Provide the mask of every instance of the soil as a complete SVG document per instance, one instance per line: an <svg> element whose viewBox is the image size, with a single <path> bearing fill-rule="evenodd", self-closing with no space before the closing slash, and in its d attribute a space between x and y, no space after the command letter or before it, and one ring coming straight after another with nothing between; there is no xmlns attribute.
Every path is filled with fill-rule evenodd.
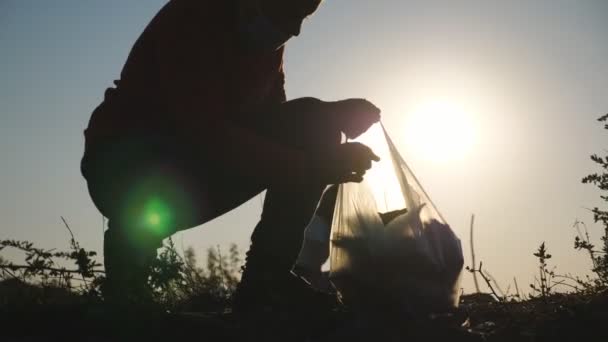
<svg viewBox="0 0 608 342"><path fill-rule="evenodd" d="M38 303L34 300L17 305L9 298L0 296L0 325L2 329L2 341L108 341L138 340L152 341L190 339L229 341L420 341L444 341L537 342L582 339L586 341L608 341L608 330L604 324L608 324L608 292L592 294L556 294L544 299L538 298L525 301L497 302L491 296L484 294L463 296L459 309L452 313L417 319L382 313L355 314L346 310L338 310L325 316L313 315L290 317L273 314L258 315L245 318L237 318L228 309L214 312L190 312L170 313L154 307L142 308L129 307L118 310L109 310L102 304L88 301L62 293L61 302Z"/></svg>

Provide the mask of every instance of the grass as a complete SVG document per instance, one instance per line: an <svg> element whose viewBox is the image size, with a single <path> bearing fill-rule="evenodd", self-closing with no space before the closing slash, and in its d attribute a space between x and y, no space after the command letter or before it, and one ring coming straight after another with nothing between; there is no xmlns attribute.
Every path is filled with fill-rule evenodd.
<svg viewBox="0 0 608 342"><path fill-rule="evenodd" d="M254 322L239 322L229 313L230 299L238 280L241 261L239 250L233 245L225 255L217 248L208 249L206 266L199 267L195 253L190 247L180 254L169 239L160 253L150 283L161 311L132 311L138 315L135 320L132 312L124 312L125 317L109 315L104 306L99 287L103 282L103 272L100 265L84 256L95 256L92 252L82 250L72 235L69 251L61 252L40 249L28 242L6 240L0 242L1 248L17 248L25 253L24 265L15 265L2 261L0 289L0 322L13 327L25 324L36 328L34 336L57 337L67 333L110 341L120 337L136 336L163 339L175 337L170 332L180 328L182 334L193 333L229 340L241 340L252 337L252 331L280 336L290 335L292 340L304 340L306 333L297 322L289 324L276 317L264 317ZM462 296L459 309L449 314L418 320L393 322L388 318L380 324L376 322L361 324L346 310L335 313L332 326L323 332L333 341L346 340L351 341L355 338L407 338L411 340L443 339L448 338L452 341L549 341L584 337L588 341L608 341L608 333L602 323L608 319L608 291L593 280L570 280L575 286L570 293L555 292L558 281L546 263L550 256L544 243L535 254L539 261L539 282L532 285L532 294L527 298L505 295L492 290L492 294L480 293ZM32 330L11 329L7 335L15 341L21 341L32 335ZM491 288L493 282L479 266L477 271ZM74 268L61 267L57 259L72 261ZM294 330L302 333L293 335Z"/></svg>

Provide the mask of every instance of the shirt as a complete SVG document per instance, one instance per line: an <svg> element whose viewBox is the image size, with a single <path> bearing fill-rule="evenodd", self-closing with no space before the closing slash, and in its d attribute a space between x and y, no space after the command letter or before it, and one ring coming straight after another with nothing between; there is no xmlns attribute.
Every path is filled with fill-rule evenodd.
<svg viewBox="0 0 608 342"><path fill-rule="evenodd" d="M253 113L261 113L258 109L278 104L285 101L283 62L283 48L267 53L253 53L245 51L239 46L238 25L238 9L234 0L172 0L163 7L147 26L132 48L115 87L106 90L103 102L92 113L88 126L84 133L87 147L93 146L105 140L140 134L171 134L182 135L184 130L199 128L203 129L212 121L219 119L229 120Z"/></svg>

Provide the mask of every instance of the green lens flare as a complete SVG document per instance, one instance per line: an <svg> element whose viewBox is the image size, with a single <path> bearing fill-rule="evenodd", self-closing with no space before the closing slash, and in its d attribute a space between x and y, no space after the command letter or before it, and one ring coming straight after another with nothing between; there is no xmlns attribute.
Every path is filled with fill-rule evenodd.
<svg viewBox="0 0 608 342"><path fill-rule="evenodd" d="M155 174L152 170L150 175L143 176L130 185L124 204L121 215L124 219L123 224L132 234L134 239L165 238L191 224L195 223L198 210L194 206L195 202L179 179L171 177L171 175Z"/></svg>
<svg viewBox="0 0 608 342"><path fill-rule="evenodd" d="M170 206L162 200L157 198L151 198L146 204L144 208L143 219L145 228L161 234L167 232L170 227L172 223L173 219L172 211Z"/></svg>
<svg viewBox="0 0 608 342"><path fill-rule="evenodd" d="M148 224L152 226L156 226L160 225L161 221L161 216L157 213L150 213L147 219Z"/></svg>

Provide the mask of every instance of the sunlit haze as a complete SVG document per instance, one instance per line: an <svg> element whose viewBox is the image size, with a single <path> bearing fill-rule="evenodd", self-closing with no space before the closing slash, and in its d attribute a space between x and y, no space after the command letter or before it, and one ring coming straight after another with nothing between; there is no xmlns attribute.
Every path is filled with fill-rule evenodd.
<svg viewBox="0 0 608 342"><path fill-rule="evenodd" d="M583 176L598 171L588 156L608 149L605 131L596 119L608 110L608 0L467 1L328 0L305 22L300 36L288 41L285 60L287 98L310 96L331 100L355 97L367 98L382 109L382 121L403 156L449 224L462 239L466 263L470 263L468 238L470 214L476 214L475 237L477 257L505 289L517 278L521 288L533 281L537 268L533 252L544 240L560 273L585 274L591 266L587 256L573 249L575 219L586 221L595 242L602 232L587 209L601 204L597 189L580 183ZM83 133L93 109L102 101L104 90L117 79L131 46L165 0L128 1L118 0L92 1L65 0L43 1L1 0L0 5L0 156L2 163L0 170L0 238L29 240L49 249L68 247L69 236L59 217L65 216L82 246L102 251L102 218L90 199L79 166L84 144ZM192 246L201 253L207 247L235 242L244 250L261 211L261 195L234 211L207 224L175 235L177 248ZM373 172L391 176L383 160ZM472 290L472 280L465 274L463 284L466 291ZM148 223L158 226L164 218L152 215Z"/></svg>
<svg viewBox="0 0 608 342"><path fill-rule="evenodd" d="M474 113L454 100L436 98L422 104L405 118L404 129L405 140L410 144L417 147L417 152L423 157L438 163L447 163L454 160L466 158L473 148L480 148L474 143L482 143L477 141Z"/></svg>

